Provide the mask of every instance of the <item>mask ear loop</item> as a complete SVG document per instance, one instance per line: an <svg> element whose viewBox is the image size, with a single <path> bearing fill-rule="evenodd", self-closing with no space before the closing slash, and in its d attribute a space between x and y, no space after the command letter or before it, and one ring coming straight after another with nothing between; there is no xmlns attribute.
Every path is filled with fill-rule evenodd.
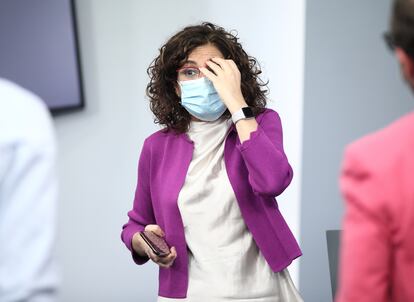
<svg viewBox="0 0 414 302"><path fill-rule="evenodd" d="M178 80L178 77L175 83L175 92L176 94L179 98L179 103L181 103L181 88L180 84Z"/></svg>

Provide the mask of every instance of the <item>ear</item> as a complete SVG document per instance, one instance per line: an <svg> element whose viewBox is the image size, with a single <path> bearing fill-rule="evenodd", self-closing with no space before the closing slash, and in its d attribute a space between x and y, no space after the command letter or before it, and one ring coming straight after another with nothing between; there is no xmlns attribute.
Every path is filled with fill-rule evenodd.
<svg viewBox="0 0 414 302"><path fill-rule="evenodd" d="M181 91L180 87L178 83L176 83L175 86L175 92L178 97L181 97Z"/></svg>
<svg viewBox="0 0 414 302"><path fill-rule="evenodd" d="M414 87L414 60L401 48L396 48L395 50L395 54L400 64L401 70L402 73L404 77L411 86Z"/></svg>

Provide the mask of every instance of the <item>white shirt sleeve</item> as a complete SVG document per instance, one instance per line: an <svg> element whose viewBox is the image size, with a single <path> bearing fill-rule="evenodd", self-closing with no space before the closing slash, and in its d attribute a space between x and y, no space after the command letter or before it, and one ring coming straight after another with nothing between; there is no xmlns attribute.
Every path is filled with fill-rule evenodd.
<svg viewBox="0 0 414 302"><path fill-rule="evenodd" d="M0 302L6 302L38 302L55 301L58 281L54 254L55 232L55 221L57 189L57 184L55 172L55 144L52 127L47 115L44 115L45 123L36 121L36 125L42 125L44 135L42 139L31 140L21 135L14 140L0 140Z"/></svg>

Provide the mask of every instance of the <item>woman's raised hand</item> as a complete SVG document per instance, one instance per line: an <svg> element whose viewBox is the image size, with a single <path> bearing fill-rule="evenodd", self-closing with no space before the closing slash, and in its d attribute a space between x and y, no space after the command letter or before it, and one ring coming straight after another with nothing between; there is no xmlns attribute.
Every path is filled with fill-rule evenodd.
<svg viewBox="0 0 414 302"><path fill-rule="evenodd" d="M200 68L201 72L210 80L212 81L215 88L223 101L231 113L247 105L242 94L241 87L241 75L239 70L236 64L233 60L214 57L209 60L205 63L210 69L210 70L204 67Z"/></svg>

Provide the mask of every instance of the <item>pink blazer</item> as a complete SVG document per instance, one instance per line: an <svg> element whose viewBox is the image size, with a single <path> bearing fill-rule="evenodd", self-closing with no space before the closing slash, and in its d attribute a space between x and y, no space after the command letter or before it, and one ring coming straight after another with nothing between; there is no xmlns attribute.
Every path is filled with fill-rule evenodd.
<svg viewBox="0 0 414 302"><path fill-rule="evenodd" d="M392 301L405 302L414 301L414 112L395 122L386 128L368 136L350 145L346 150L340 182L341 188L346 204L346 210L343 223L344 230L341 240L341 246L339 276L339 285L336 297L336 302L379 302Z"/></svg>

